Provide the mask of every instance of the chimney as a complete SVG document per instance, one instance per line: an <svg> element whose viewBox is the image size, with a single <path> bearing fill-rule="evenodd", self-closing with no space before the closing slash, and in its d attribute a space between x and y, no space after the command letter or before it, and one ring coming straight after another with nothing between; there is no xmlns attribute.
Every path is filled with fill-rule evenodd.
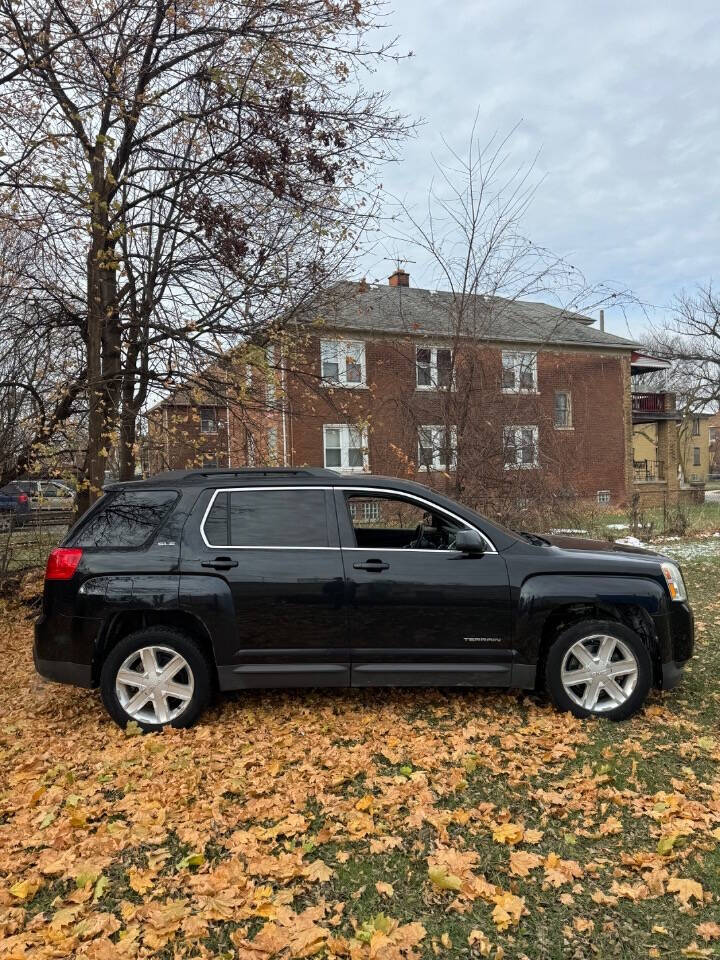
<svg viewBox="0 0 720 960"><path fill-rule="evenodd" d="M388 278L389 285L393 287L409 287L410 274L399 268Z"/></svg>
<svg viewBox="0 0 720 960"><path fill-rule="evenodd" d="M604 332L605 328L605 320L604 309L601 309L599 316L599 327L600 331Z"/></svg>

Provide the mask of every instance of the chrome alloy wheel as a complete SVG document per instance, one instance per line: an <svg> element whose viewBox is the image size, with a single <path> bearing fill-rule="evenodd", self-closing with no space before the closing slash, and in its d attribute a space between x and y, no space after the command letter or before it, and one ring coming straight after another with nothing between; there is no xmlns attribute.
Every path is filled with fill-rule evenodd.
<svg viewBox="0 0 720 960"><path fill-rule="evenodd" d="M188 662L179 654L170 648L162 646L147 646L135 651L124 660L116 675L115 690L119 703L127 714L135 720L147 723L162 724L175 720L182 714L194 693L194 677Z"/></svg>
<svg viewBox="0 0 720 960"><path fill-rule="evenodd" d="M600 634L586 637L573 644L564 656L561 669L561 681L566 693L575 704L590 712L597 713L609 711L623 704L634 691L638 677L638 662L631 649L621 640L612 636Z"/></svg>

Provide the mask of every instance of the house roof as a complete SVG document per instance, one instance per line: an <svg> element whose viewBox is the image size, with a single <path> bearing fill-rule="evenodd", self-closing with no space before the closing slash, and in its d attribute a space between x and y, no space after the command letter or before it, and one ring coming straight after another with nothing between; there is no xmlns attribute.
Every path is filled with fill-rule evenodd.
<svg viewBox="0 0 720 960"><path fill-rule="evenodd" d="M631 359L631 372L634 374L644 374L654 372L659 372L670 369L672 365L669 360L652 356L638 351L633 351Z"/></svg>
<svg viewBox="0 0 720 960"><path fill-rule="evenodd" d="M341 330L364 332L403 333L407 335L448 338L459 332L464 337L489 341L613 348L631 351L639 346L635 342L600 330L592 325L592 318L547 304L471 294L466 299L461 331L455 329L453 315L457 302L454 294L444 291L433 291L410 287L344 282L332 287L318 305L314 314L316 321Z"/></svg>

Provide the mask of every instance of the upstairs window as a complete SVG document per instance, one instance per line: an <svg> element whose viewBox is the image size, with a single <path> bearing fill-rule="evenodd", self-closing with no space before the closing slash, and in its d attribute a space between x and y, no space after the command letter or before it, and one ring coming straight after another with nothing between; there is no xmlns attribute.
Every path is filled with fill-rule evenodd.
<svg viewBox="0 0 720 960"><path fill-rule="evenodd" d="M529 352L518 352L502 351L502 388L504 393L533 393L537 391L537 354Z"/></svg>
<svg viewBox="0 0 720 960"><path fill-rule="evenodd" d="M416 385L418 389L428 390L449 389L453 387L453 374L452 351L448 348L416 346Z"/></svg>
<svg viewBox="0 0 720 960"><path fill-rule="evenodd" d="M334 340L322 340L321 345L321 378L329 384L350 387L361 387L366 385L366 370L365 347L364 342Z"/></svg>
<svg viewBox="0 0 720 960"><path fill-rule="evenodd" d="M455 469L457 449L457 435L455 427L448 428L437 425L428 425L419 427L418 434L418 469L428 471L449 471Z"/></svg>
<svg viewBox="0 0 720 960"><path fill-rule="evenodd" d="M700 418L693 418L692 427L692 436L695 437L700 436Z"/></svg>
<svg viewBox="0 0 720 960"><path fill-rule="evenodd" d="M505 469L530 469L538 466L538 426L506 426L504 430L504 461Z"/></svg>
<svg viewBox="0 0 720 960"><path fill-rule="evenodd" d="M568 429L572 427L571 395L566 391L557 391L554 397L554 425L556 429Z"/></svg>
<svg viewBox="0 0 720 960"><path fill-rule="evenodd" d="M346 424L325 425L323 429L324 441L324 467L343 472L361 472L368 468L368 453L367 432Z"/></svg>
<svg viewBox="0 0 720 960"><path fill-rule="evenodd" d="M216 407L204 406L200 408L200 430L201 434L215 434L218 430L218 425L216 415Z"/></svg>

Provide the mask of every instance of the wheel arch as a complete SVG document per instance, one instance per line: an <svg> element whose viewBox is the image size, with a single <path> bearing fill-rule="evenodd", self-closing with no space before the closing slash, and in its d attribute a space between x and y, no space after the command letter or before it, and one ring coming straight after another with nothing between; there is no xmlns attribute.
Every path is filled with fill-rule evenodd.
<svg viewBox="0 0 720 960"><path fill-rule="evenodd" d="M138 630L157 626L174 628L186 634L196 642L205 656L216 684L217 682L217 668L210 634L206 626L200 618L185 610L158 610L137 609L119 611L109 621L99 640L93 666L93 681L98 683L103 664L109 652L121 639Z"/></svg>

